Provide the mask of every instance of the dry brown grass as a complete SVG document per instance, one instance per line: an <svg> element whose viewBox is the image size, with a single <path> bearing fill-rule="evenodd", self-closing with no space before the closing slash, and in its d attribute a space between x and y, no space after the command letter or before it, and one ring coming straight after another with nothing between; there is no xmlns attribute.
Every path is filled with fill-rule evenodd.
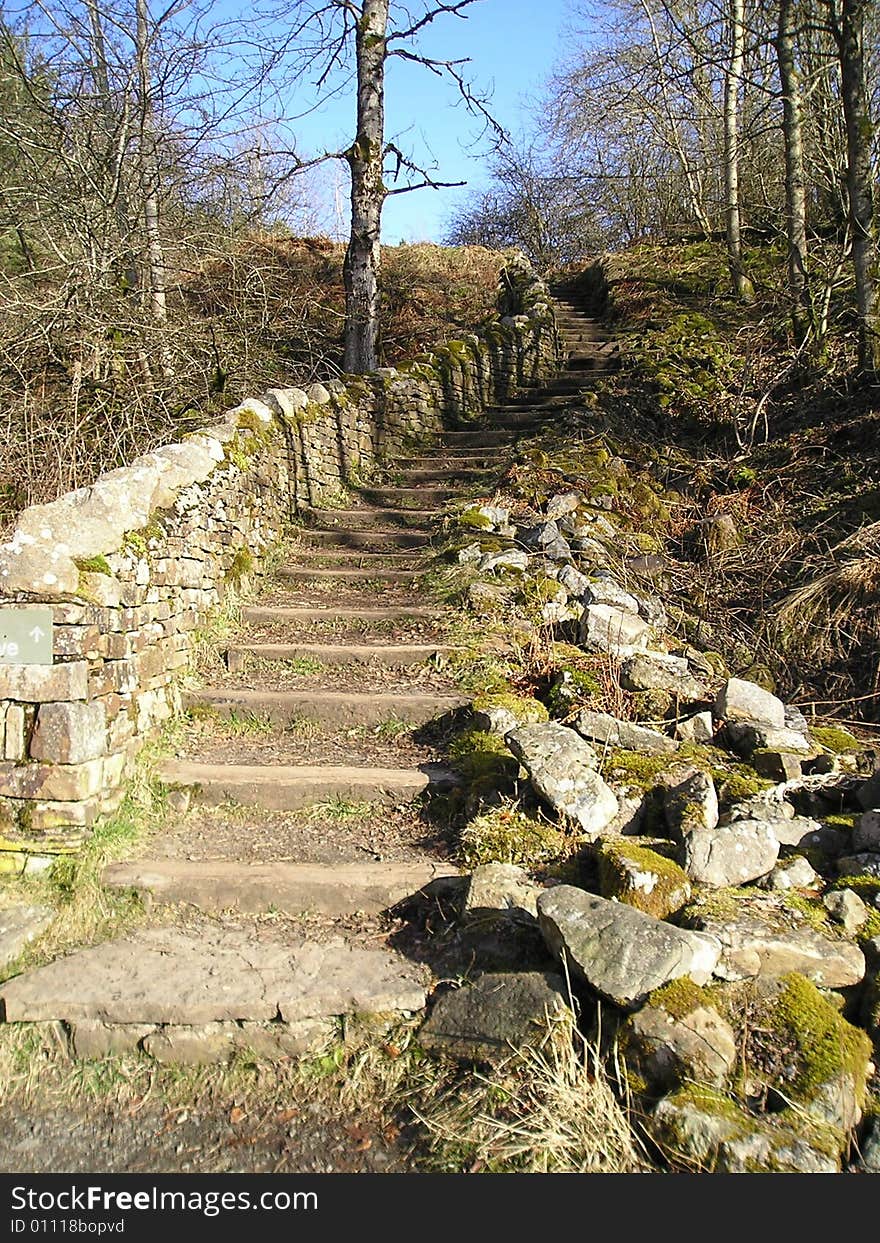
<svg viewBox="0 0 880 1243"><path fill-rule="evenodd" d="M565 1016L549 1024L546 1038L540 1045L513 1052L504 1066L492 1075L475 1072L423 1102L415 1102L410 1106L429 1136L429 1151L436 1167L449 1171L543 1173L632 1173L646 1170L649 1163L630 1124L627 1108L620 1103L597 1050L576 1031L571 1016Z"/></svg>

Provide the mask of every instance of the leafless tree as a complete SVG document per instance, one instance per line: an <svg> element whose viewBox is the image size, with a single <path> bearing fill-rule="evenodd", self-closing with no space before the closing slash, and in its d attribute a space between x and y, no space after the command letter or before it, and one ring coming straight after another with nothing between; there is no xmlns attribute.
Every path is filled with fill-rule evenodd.
<svg viewBox="0 0 880 1243"><path fill-rule="evenodd" d="M435 170L420 164L386 135L385 72L389 59L399 58L446 79L472 116L500 142L505 134L488 110L488 101L466 77L469 58L442 59L422 53L418 38L440 18L467 19L466 9L483 0L456 0L450 4L424 0L419 9L393 0L328 0L324 4L299 3L289 13L285 29L280 12L272 13L271 32L261 46L260 76L286 74L291 86L313 74L318 93L336 93L353 83L357 97L353 141L343 149L322 152L308 159L292 153L291 173L331 160L344 161L350 173L350 233L345 265L346 307L344 365L351 372L366 372L378 366L381 319L380 301L381 221L383 206L389 197L425 188L437 189L462 184L440 181Z"/></svg>

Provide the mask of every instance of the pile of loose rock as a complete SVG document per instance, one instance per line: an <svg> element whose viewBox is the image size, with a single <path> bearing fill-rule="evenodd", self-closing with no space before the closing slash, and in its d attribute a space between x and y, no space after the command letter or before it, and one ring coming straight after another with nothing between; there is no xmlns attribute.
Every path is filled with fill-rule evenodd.
<svg viewBox="0 0 880 1243"><path fill-rule="evenodd" d="M539 620L569 624L582 651L604 655L617 684L612 706L569 685L569 695L546 696L558 719L550 721L512 701L481 711L480 727L500 734L538 799L563 822L576 826L582 846L572 883L502 862L477 866L468 884L460 919L486 975L438 1001L423 1031L425 1043L463 1056L499 1060L519 1044L541 1038L542 1020L568 1005L580 1010L582 1024L615 1015L626 1084L649 1136L666 1156L702 1170L839 1170L857 1136L865 1168L880 1166L880 1133L872 1117L873 1050L880 1034L880 778L850 736L843 754L813 738L804 715L749 679L730 677L719 658L668 637L664 602L627 580L621 538L610 520L574 492L550 498L545 514L518 519L500 505L475 505L462 516L465 529L486 534L462 547L458 560L471 568L470 599L481 610L491 601L533 599L535 583L554 586L542 595Z"/></svg>

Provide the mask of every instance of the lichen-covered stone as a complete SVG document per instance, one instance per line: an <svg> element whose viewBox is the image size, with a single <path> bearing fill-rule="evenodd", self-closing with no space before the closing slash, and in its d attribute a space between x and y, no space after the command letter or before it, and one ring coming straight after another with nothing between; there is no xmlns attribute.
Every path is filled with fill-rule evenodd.
<svg viewBox="0 0 880 1243"><path fill-rule="evenodd" d="M530 879L525 871L517 865L501 863L489 863L478 866L470 877L462 908L462 919L464 923L489 922L500 917L513 917L528 922L534 921L536 914L536 902L540 889Z"/></svg>
<svg viewBox="0 0 880 1243"><path fill-rule="evenodd" d="M625 904L613 902L568 885L562 885L546 891L538 898L538 919L549 948L577 975L604 998L625 1009L638 1007L647 995L668 982L686 976L701 985L708 980L718 960L720 946L713 937L694 933L653 918Z"/></svg>
<svg viewBox="0 0 880 1243"><path fill-rule="evenodd" d="M651 849L641 842L630 838L603 839L596 848L598 860L600 893L604 897L625 903L658 919L663 919L679 910L691 899L691 886L686 873L673 861Z"/></svg>
<svg viewBox="0 0 880 1243"><path fill-rule="evenodd" d="M718 888L741 885L767 875L776 863L779 852L779 844L769 825L759 821L741 820L712 828L698 827L683 834L678 858L687 875L695 882Z"/></svg>
<svg viewBox="0 0 880 1243"><path fill-rule="evenodd" d="M757 1118L722 1093L703 1085L692 1085L679 1090L659 1103L648 1124L651 1134L662 1150L688 1167L704 1172L729 1173L836 1173L841 1168L834 1141L827 1131L805 1125L794 1127L776 1117Z"/></svg>
<svg viewBox="0 0 880 1243"><path fill-rule="evenodd" d="M677 749L675 741L656 730L615 718L609 714L582 709L573 722L577 731L588 740L653 755L674 753Z"/></svg>
<svg viewBox="0 0 880 1243"><path fill-rule="evenodd" d="M621 670L621 683L627 689L633 691L667 691L687 703L704 700L708 693L706 685L691 675L686 659L651 651L633 654L624 661Z"/></svg>
<svg viewBox="0 0 880 1243"><path fill-rule="evenodd" d="M682 842L687 835L698 829L714 830L719 820L719 807L717 794L712 778L701 769L685 766L673 768L668 774L663 794L664 814L668 831L673 840Z"/></svg>
<svg viewBox="0 0 880 1243"><path fill-rule="evenodd" d="M646 647L652 635L651 627L639 616L606 604L590 604L585 608L580 625L580 642L588 647L621 656L631 653L633 649Z"/></svg>
<svg viewBox="0 0 880 1243"><path fill-rule="evenodd" d="M834 922L840 924L848 934L853 934L866 923L869 917L869 912L861 898L851 889L846 888L826 894L823 899L823 905Z"/></svg>
<svg viewBox="0 0 880 1243"><path fill-rule="evenodd" d="M843 988L858 984L865 975L865 957L858 947L828 931L822 931L782 895L751 890L730 890L700 898L684 909L680 917L684 925L712 935L720 944L722 950L714 972L719 978L734 981L755 977L782 976L796 971L823 988Z"/></svg>
<svg viewBox="0 0 880 1243"><path fill-rule="evenodd" d="M566 985L561 976L548 972L530 972L519 974L485 973L472 983L446 993L437 1001L419 1034L419 1043L427 1050L467 1061L503 1062L525 1047L546 1043L549 1030L568 1014Z"/></svg>
<svg viewBox="0 0 880 1243"><path fill-rule="evenodd" d="M821 879L815 870L803 855L794 855L776 863L764 881L764 886L769 889L779 891L788 891L794 889L813 889L819 884Z"/></svg>
<svg viewBox="0 0 880 1243"><path fill-rule="evenodd" d="M675 727L675 737L680 741L699 744L712 742L714 735L714 728L711 712L704 711L678 721Z"/></svg>
<svg viewBox="0 0 880 1243"><path fill-rule="evenodd" d="M107 751L106 716L101 702L43 703L38 710L35 727L30 746L31 759L44 759L53 763L74 764L100 757Z"/></svg>
<svg viewBox="0 0 880 1243"><path fill-rule="evenodd" d="M588 835L597 836L618 813L617 798L596 771L598 757L593 749L571 729L554 722L519 727L506 736L506 741L512 752L525 766L535 789L555 810L575 820Z"/></svg>
<svg viewBox="0 0 880 1243"><path fill-rule="evenodd" d="M755 683L732 677L722 687L716 697L714 711L716 717L726 722L745 720L768 725L777 729L785 729L785 705L778 698Z"/></svg>
<svg viewBox="0 0 880 1243"><path fill-rule="evenodd" d="M708 994L687 979L675 981L652 993L641 1010L627 1019L622 1034L622 1046L628 1070L633 1071L644 1081L652 1093L666 1092L688 1081L722 1087L732 1073L738 1057L734 1029L715 1009Z"/></svg>

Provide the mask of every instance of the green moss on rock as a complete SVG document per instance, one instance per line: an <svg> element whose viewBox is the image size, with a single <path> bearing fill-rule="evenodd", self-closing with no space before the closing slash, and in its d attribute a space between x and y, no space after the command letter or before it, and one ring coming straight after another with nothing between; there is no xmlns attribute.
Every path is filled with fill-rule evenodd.
<svg viewBox="0 0 880 1243"><path fill-rule="evenodd" d="M810 726L810 733L815 742L826 750L836 754L845 754L856 753L864 750L864 744L842 727L834 726Z"/></svg>
<svg viewBox="0 0 880 1243"><path fill-rule="evenodd" d="M101 554L85 558L80 558L74 559L74 564L80 573L92 573L101 574L109 577L113 577L113 572L106 557Z"/></svg>
<svg viewBox="0 0 880 1243"><path fill-rule="evenodd" d="M648 999L648 1005L661 1008L674 1019L683 1018L700 1008L711 1007L712 1003L711 999L705 991L687 977L682 977L667 984L651 993Z"/></svg>
<svg viewBox="0 0 880 1243"><path fill-rule="evenodd" d="M598 849L599 890L604 897L622 902L658 919L663 919L682 908L691 896L691 886L687 875L675 862L629 838L603 840Z"/></svg>
<svg viewBox="0 0 880 1243"><path fill-rule="evenodd" d="M850 1024L824 999L815 985L801 975L793 973L783 979L783 988L767 1018L779 1038L792 1043L797 1051L796 1059L783 1087L793 1100L809 1108L823 1088L846 1075L851 1081L859 1109L865 1101L867 1068L871 1053L871 1044L866 1034Z"/></svg>

